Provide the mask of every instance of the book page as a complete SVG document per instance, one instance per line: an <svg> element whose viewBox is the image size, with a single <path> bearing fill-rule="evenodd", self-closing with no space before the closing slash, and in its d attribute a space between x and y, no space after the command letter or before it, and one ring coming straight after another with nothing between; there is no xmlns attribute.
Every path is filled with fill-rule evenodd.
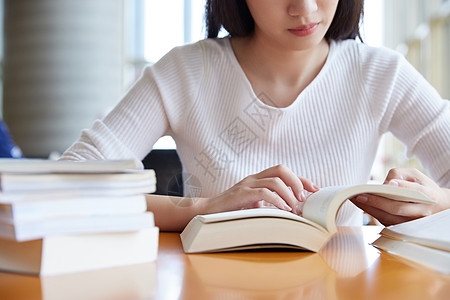
<svg viewBox="0 0 450 300"><path fill-rule="evenodd" d="M450 236L449 232L450 226L450 209L448 209L429 216L403 223L386 227L382 232L394 237L431 246L445 250L450 252Z"/></svg>
<svg viewBox="0 0 450 300"><path fill-rule="evenodd" d="M321 225L329 231L334 229L327 227L327 221L328 215L333 206L337 206L333 201L338 193L342 191L349 187L347 186L332 186L330 187L322 188L317 192L310 195L307 199L303 207L303 216ZM336 213L342 203L341 201L336 209Z"/></svg>
<svg viewBox="0 0 450 300"><path fill-rule="evenodd" d="M450 252L442 251L429 247L425 247L418 244L406 242L399 240L393 239L383 236L382 236L372 243L372 245L387 252L397 256L401 259L405 259L405 263L411 262L415 262L432 269L445 274L450 274Z"/></svg>
<svg viewBox="0 0 450 300"><path fill-rule="evenodd" d="M308 197L303 208L303 215L304 217L322 225L331 233L336 231L336 219L337 213L342 204L348 199L352 198L357 195L366 193L380 196L388 198L392 200L410 202L430 204L435 202L420 191L384 184L359 184L361 185L347 186L333 186L322 188L317 192Z"/></svg>
<svg viewBox="0 0 450 300"><path fill-rule="evenodd" d="M206 215L201 215L195 216L203 223L209 223L224 222L243 219L254 218L275 218L288 219L308 224L326 233L326 230L319 224L290 212L285 211L275 208L268 208L260 208L248 209L218 213Z"/></svg>

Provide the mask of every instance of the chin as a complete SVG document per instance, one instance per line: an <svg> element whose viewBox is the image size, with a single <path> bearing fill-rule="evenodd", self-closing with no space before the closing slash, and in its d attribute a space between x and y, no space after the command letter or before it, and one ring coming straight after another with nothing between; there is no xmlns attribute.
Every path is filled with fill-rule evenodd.
<svg viewBox="0 0 450 300"><path fill-rule="evenodd" d="M287 48L300 51L313 49L318 46L325 40L324 35L320 34L315 34L315 35L307 37L289 37L289 39L287 42Z"/></svg>
<svg viewBox="0 0 450 300"><path fill-rule="evenodd" d="M319 46L321 43L323 39L321 40L317 40L303 41L299 42L297 41L291 44L289 48L296 51L301 51L312 50Z"/></svg>

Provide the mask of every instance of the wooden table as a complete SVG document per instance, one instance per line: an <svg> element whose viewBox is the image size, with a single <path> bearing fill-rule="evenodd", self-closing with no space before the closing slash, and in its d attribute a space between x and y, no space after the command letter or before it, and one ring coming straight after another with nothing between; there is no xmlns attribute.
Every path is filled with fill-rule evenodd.
<svg viewBox="0 0 450 300"><path fill-rule="evenodd" d="M350 228L339 228L339 232L320 253L285 251L264 251L184 255L178 233L161 233L158 260L154 263L45 278L4 273L0 273L0 300L16 299L75 299L80 300L93 299L268 299L426 299L450 299L450 277L411 264L385 253L380 254L378 250L368 244L378 236L379 227Z"/></svg>

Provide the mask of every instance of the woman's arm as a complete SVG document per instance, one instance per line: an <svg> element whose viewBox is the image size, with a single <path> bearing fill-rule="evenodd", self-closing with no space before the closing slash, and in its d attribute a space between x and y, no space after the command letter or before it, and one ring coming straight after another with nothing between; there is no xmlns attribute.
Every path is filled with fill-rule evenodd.
<svg viewBox="0 0 450 300"><path fill-rule="evenodd" d="M201 203L207 200L204 198L188 198L171 196L151 195L152 194L146 196L147 202L147 210L154 212L155 224L163 231L181 231L193 217L201 212Z"/></svg>
<svg viewBox="0 0 450 300"><path fill-rule="evenodd" d="M373 216L386 225L399 223L422 217L445 209L450 208L450 158L449 154L450 144L450 102L442 98L429 82L402 56L389 50L380 51L374 48L362 48L362 60L361 71L367 84L368 94L372 96L372 112L379 117L379 123L380 133L390 132L406 145L409 157L416 156L433 180L414 169L394 169L390 171L384 183L420 190L436 201L435 205L404 203L370 195L361 195L352 199L353 203Z"/></svg>
<svg viewBox="0 0 450 300"><path fill-rule="evenodd" d="M425 194L437 202L434 204L423 204L403 202L393 200L373 195L364 194L351 199L354 204L374 217L386 226L404 222L430 215L443 210L450 208L450 189L440 187L432 180L416 169L392 169L388 174L384 183L417 190Z"/></svg>

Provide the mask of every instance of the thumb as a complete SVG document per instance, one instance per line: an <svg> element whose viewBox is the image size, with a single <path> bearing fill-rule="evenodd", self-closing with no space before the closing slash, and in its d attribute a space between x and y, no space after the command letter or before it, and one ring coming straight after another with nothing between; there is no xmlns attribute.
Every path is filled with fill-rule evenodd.
<svg viewBox="0 0 450 300"><path fill-rule="evenodd" d="M417 190L421 192L424 192L424 186L421 184L417 182L413 182L405 180L399 179L392 179L387 182L388 185L398 186L400 187L412 189Z"/></svg>

